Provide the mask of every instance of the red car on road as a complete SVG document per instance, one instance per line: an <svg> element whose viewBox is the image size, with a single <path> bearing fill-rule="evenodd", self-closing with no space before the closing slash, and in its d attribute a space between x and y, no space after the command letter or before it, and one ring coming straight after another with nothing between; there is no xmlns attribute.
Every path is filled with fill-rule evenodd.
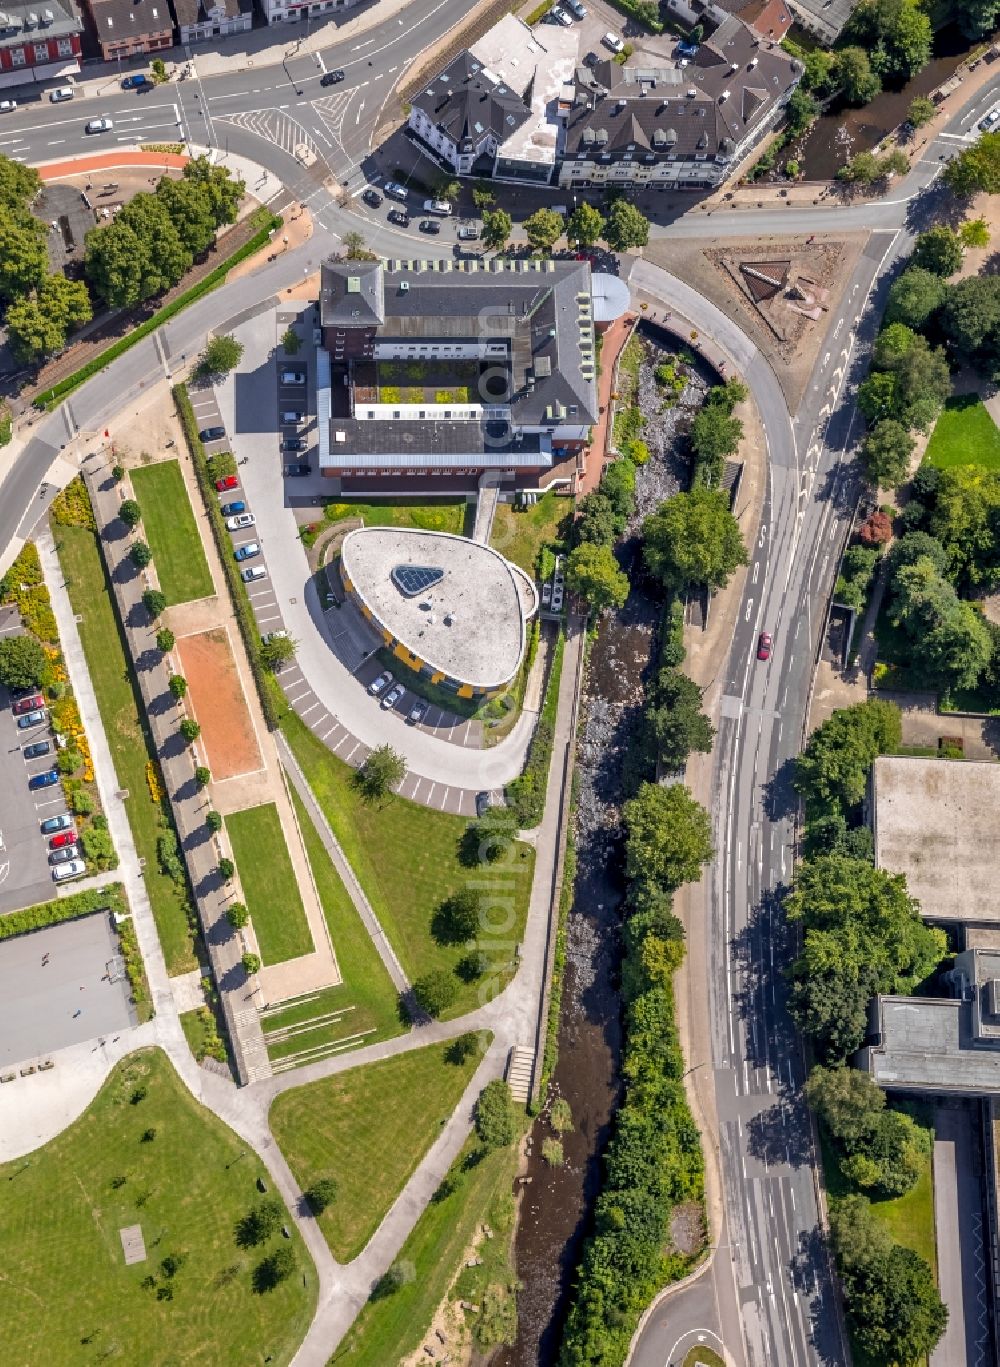
<svg viewBox="0 0 1000 1367"><path fill-rule="evenodd" d="M44 705L44 696L40 694L32 694L17 700L13 705L12 710L14 715L21 715L43 707Z"/></svg>
<svg viewBox="0 0 1000 1367"><path fill-rule="evenodd" d="M77 836L75 829L61 832L53 837L49 842L49 848L53 850L76 844Z"/></svg>
<svg viewBox="0 0 1000 1367"><path fill-rule="evenodd" d="M231 475L216 481L216 491L223 492L237 488L239 483L237 476Z"/></svg>
<svg viewBox="0 0 1000 1367"><path fill-rule="evenodd" d="M757 656L758 660L765 661L769 659L771 654L773 643L772 637L768 632L763 632L759 635L757 650Z"/></svg>

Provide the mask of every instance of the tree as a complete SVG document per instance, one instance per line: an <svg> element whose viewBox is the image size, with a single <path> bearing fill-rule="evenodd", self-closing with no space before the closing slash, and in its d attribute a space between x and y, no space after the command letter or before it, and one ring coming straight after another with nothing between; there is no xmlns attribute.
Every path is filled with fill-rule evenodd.
<svg viewBox="0 0 1000 1367"><path fill-rule="evenodd" d="M747 555L738 523L730 510L728 497L723 492L702 487L697 487L688 492L678 494L664 502L643 524L644 555L649 572L669 588L682 589L690 585L706 585L711 588L723 588L735 570L747 562Z"/></svg>
<svg viewBox="0 0 1000 1367"><path fill-rule="evenodd" d="M216 225L211 204L200 186L194 180L182 178L175 180L164 175L159 182L156 191L178 233L181 241L194 259L203 256L215 240Z"/></svg>
<svg viewBox="0 0 1000 1367"><path fill-rule="evenodd" d="M691 429L691 442L698 464L699 476L710 486L716 486L722 478L725 458L737 450L743 435L743 423L738 419L729 415L722 405L706 403L694 418Z"/></svg>
<svg viewBox="0 0 1000 1367"><path fill-rule="evenodd" d="M454 975L442 969L429 972L416 980L412 986L413 996L419 1008L432 1018L437 1018L454 1003L458 990L458 985Z"/></svg>
<svg viewBox="0 0 1000 1367"><path fill-rule="evenodd" d="M578 504L578 516L574 526L574 533L577 543L587 543L611 547L618 533L618 525L614 508L607 496L598 489L586 495Z"/></svg>
<svg viewBox="0 0 1000 1367"><path fill-rule="evenodd" d="M182 676L178 675L171 675L168 680L168 688L174 698L179 701L185 696L188 688L187 680Z"/></svg>
<svg viewBox="0 0 1000 1367"><path fill-rule="evenodd" d="M287 635L273 636L263 642L260 651L261 663L268 669L277 673L283 666L294 658L297 648L297 642L291 637Z"/></svg>
<svg viewBox="0 0 1000 1367"><path fill-rule="evenodd" d="M184 739L188 744L192 743L199 737L201 730L199 723L191 718L185 718L180 722L179 729L180 733Z"/></svg>
<svg viewBox="0 0 1000 1367"><path fill-rule="evenodd" d="M449 176L445 176L438 183L435 190L435 196L452 204L456 202L459 196L461 188L460 183L455 179Z"/></svg>
<svg viewBox="0 0 1000 1367"><path fill-rule="evenodd" d="M510 1088L502 1079L493 1079L483 1088L476 1103L474 1122L476 1134L482 1144L489 1150L493 1150L506 1147L513 1143L517 1133L517 1128L514 1103Z"/></svg>
<svg viewBox="0 0 1000 1367"><path fill-rule="evenodd" d="M804 69L800 87L820 97L831 93L834 54L818 47L801 54Z"/></svg>
<svg viewBox="0 0 1000 1367"><path fill-rule="evenodd" d="M119 508L119 516L129 529L133 529L142 519L141 507L135 499L130 498L123 501Z"/></svg>
<svg viewBox="0 0 1000 1367"><path fill-rule="evenodd" d="M805 1085L805 1096L808 1103L817 1113L833 1137L850 1149L868 1136L885 1107L885 1094L867 1073L849 1066L840 1065L832 1068L817 1066L812 1069Z"/></svg>
<svg viewBox="0 0 1000 1367"><path fill-rule="evenodd" d="M33 168L0 154L0 204L5 210L26 209L41 187L41 179L37 171Z"/></svg>
<svg viewBox="0 0 1000 1367"><path fill-rule="evenodd" d="M924 126L935 116L936 107L932 100L924 96L916 96L911 100L907 113L908 120L914 129Z"/></svg>
<svg viewBox="0 0 1000 1367"><path fill-rule="evenodd" d="M566 563L566 583L569 590L583 599L591 610L599 614L611 607L621 607L629 594L629 582L627 575L621 570L609 546L582 543L571 552Z"/></svg>
<svg viewBox="0 0 1000 1367"><path fill-rule="evenodd" d="M0 683L11 689L26 689L36 687L45 675L47 660L41 643L32 635L25 634L0 638Z"/></svg>
<svg viewBox="0 0 1000 1367"><path fill-rule="evenodd" d="M885 314L886 323L901 322L918 331L923 331L944 301L949 288L941 277L918 267L909 266L890 287Z"/></svg>
<svg viewBox="0 0 1000 1367"><path fill-rule="evenodd" d="M475 939L481 928L482 906L482 894L467 885L453 893L440 904L433 917L432 928L435 939L444 944L462 944Z"/></svg>
<svg viewBox="0 0 1000 1367"><path fill-rule="evenodd" d="M335 1179L329 1176L317 1178L304 1192L305 1199L312 1213L317 1216L321 1215L336 1199L338 1187Z"/></svg>
<svg viewBox="0 0 1000 1367"><path fill-rule="evenodd" d="M173 649L175 642L175 634L168 628L161 628L156 635L156 641L157 649L164 653L166 653Z"/></svg>
<svg viewBox="0 0 1000 1367"><path fill-rule="evenodd" d="M193 159L186 164L183 171L184 178L197 186L208 204L216 227L236 222L239 208L245 192L245 183L238 178L234 178L224 166L212 164L205 155Z"/></svg>
<svg viewBox="0 0 1000 1367"><path fill-rule="evenodd" d="M26 212L18 208L0 213L0 298L9 302L27 294L42 283L46 276L48 265L45 229L43 225Z"/></svg>
<svg viewBox="0 0 1000 1367"><path fill-rule="evenodd" d="M261 965L261 961L258 955L246 951L242 956L241 961L242 966L247 977L251 977L255 975L260 971Z"/></svg>
<svg viewBox="0 0 1000 1367"><path fill-rule="evenodd" d="M384 744L371 751L355 775L355 782L367 800L372 801L381 799L389 795L402 780L406 772L406 760L388 744Z"/></svg>
<svg viewBox="0 0 1000 1367"><path fill-rule="evenodd" d="M296 1262L294 1251L288 1244L283 1244L278 1247L255 1268L253 1279L254 1290L261 1295L273 1289L283 1281L287 1280L295 1270Z"/></svg>
<svg viewBox="0 0 1000 1367"><path fill-rule="evenodd" d="M909 471L909 464L916 443L905 426L899 420L888 418L880 422L867 433L861 448L861 459L868 480L874 487L896 488L905 481Z"/></svg>
<svg viewBox="0 0 1000 1367"><path fill-rule="evenodd" d="M859 1186L887 1199L905 1195L918 1181L929 1157L931 1144L929 1133L918 1126L911 1116L899 1111L886 1110L873 1119L862 1140L848 1146L848 1155L841 1164L846 1175Z"/></svg>
<svg viewBox="0 0 1000 1367"><path fill-rule="evenodd" d="M849 43L854 43L871 55L871 67L881 78L905 80L926 66L930 58L932 33L929 18L916 0L861 0L852 13L843 30L843 39Z"/></svg>
<svg viewBox="0 0 1000 1367"><path fill-rule="evenodd" d="M224 857L219 860L217 868L218 873L223 882L230 882L233 878L235 874L235 865L232 859Z"/></svg>
<svg viewBox="0 0 1000 1367"><path fill-rule="evenodd" d="M377 255L367 247L364 236L359 231L349 231L343 235L343 257L348 260L365 261L377 261Z"/></svg>
<svg viewBox="0 0 1000 1367"><path fill-rule="evenodd" d="M206 814L205 821L208 829L212 834L216 834L221 830L224 823L221 813L210 809Z"/></svg>
<svg viewBox="0 0 1000 1367"><path fill-rule="evenodd" d="M848 46L835 53L832 71L832 80L848 104L863 105L871 101L881 90L881 80L873 70L867 53L862 47Z"/></svg>
<svg viewBox="0 0 1000 1367"><path fill-rule="evenodd" d="M905 631L919 648L914 666L927 681L943 688L973 689L989 665L993 654L992 636L982 616L971 603L959 599L954 587L939 573L930 560L921 559L898 569L893 579L890 618L895 626Z"/></svg>
<svg viewBox="0 0 1000 1367"><path fill-rule="evenodd" d="M956 7L956 16L962 32L966 37L973 39L980 38L991 32L997 26L997 17L1000 12L1000 0L958 0Z"/></svg>
<svg viewBox="0 0 1000 1367"><path fill-rule="evenodd" d="M494 192L485 185L480 184L473 187L472 194L473 202L476 208L481 213L489 208L495 203L496 197Z"/></svg>
<svg viewBox="0 0 1000 1367"><path fill-rule="evenodd" d="M888 514L880 510L875 510L861 525L858 530L859 538L865 547L874 547L887 544L892 539L892 522Z"/></svg>
<svg viewBox="0 0 1000 1367"><path fill-rule="evenodd" d="M946 278L956 273L961 266L963 257L963 247L959 235L948 226L935 226L918 235L912 257L912 263L919 268L925 269Z"/></svg>
<svg viewBox="0 0 1000 1367"><path fill-rule="evenodd" d="M795 136L799 136L807 130L819 115L820 107L816 99L801 84L793 90L786 106L786 127Z"/></svg>
<svg viewBox="0 0 1000 1367"><path fill-rule="evenodd" d="M598 491L609 500L614 511L618 530L623 531L628 520L634 512L636 471L633 462L625 458L621 458L605 466Z"/></svg>
<svg viewBox="0 0 1000 1367"><path fill-rule="evenodd" d="M297 355L302 345L302 341L299 335L290 325L282 335L281 342L282 347L286 354L290 356Z"/></svg>
<svg viewBox="0 0 1000 1367"><path fill-rule="evenodd" d="M950 370L943 348L933 348L923 336L911 335L907 346L893 353L884 343L877 347L875 361L886 368L873 371L858 389L858 404L868 422L877 422L887 417L894 417L905 426L928 430L951 392ZM900 338L907 330L902 324L893 324L889 330L890 337Z"/></svg>
<svg viewBox="0 0 1000 1367"><path fill-rule="evenodd" d="M562 217L552 209L540 208L525 220L523 226L532 250L537 253L549 253L557 239L562 236L564 225Z"/></svg>
<svg viewBox="0 0 1000 1367"><path fill-rule="evenodd" d="M518 833L517 815L510 807L493 807L481 818L469 824L462 842L471 856L469 863L492 864L505 860L511 849Z"/></svg>
<svg viewBox="0 0 1000 1367"><path fill-rule="evenodd" d="M666 890L675 890L685 882L696 881L701 875L701 867L712 858L711 822L708 814L681 783L665 786L643 782L636 796L623 804L622 817L626 833L626 876L630 879L642 879Z"/></svg>
<svg viewBox="0 0 1000 1367"><path fill-rule="evenodd" d="M110 308L121 309L155 296L175 284L190 267L193 258L170 217L165 201L156 195L140 193L125 205L110 223L92 229L87 233L84 272L88 283Z"/></svg>
<svg viewBox="0 0 1000 1367"><path fill-rule="evenodd" d="M568 241L580 247L591 247L603 236L605 225L604 217L599 211L588 203L584 202L576 207L566 220L565 234Z"/></svg>
<svg viewBox="0 0 1000 1367"><path fill-rule="evenodd" d="M86 860L102 870L115 867L118 861L112 838L107 830L92 826L82 832L80 838Z"/></svg>
<svg viewBox="0 0 1000 1367"><path fill-rule="evenodd" d="M69 332L91 320L92 314L90 296L84 283L57 275L46 277L32 296L20 298L8 308L6 320L11 345L20 359L31 363L63 348Z"/></svg>
<svg viewBox="0 0 1000 1367"><path fill-rule="evenodd" d="M227 909L226 914L227 920L231 927L238 930L244 928L249 922L250 918L248 909L244 903L237 901L231 903Z"/></svg>
<svg viewBox="0 0 1000 1367"><path fill-rule="evenodd" d="M987 220L981 217L965 221L959 228L959 237L963 246L969 249L982 249L988 246L990 239L990 235ZM1000 7L1000 0L998 0L998 7Z"/></svg>
<svg viewBox="0 0 1000 1367"><path fill-rule="evenodd" d="M236 1229L236 1242L240 1247L257 1246L266 1242L278 1232L283 1221L284 1212L281 1204L276 1198L269 1198L259 1202L253 1207L238 1221Z"/></svg>
<svg viewBox="0 0 1000 1367"><path fill-rule="evenodd" d="M408 1259L397 1259L380 1279L373 1293L373 1299L383 1299L394 1294L405 1286L413 1283L416 1278L416 1269L412 1261Z"/></svg>
<svg viewBox="0 0 1000 1367"><path fill-rule="evenodd" d="M513 222L509 213L501 208L495 211L483 213L483 220L482 237L485 245L489 250L500 251L507 245L513 230Z"/></svg>
<svg viewBox="0 0 1000 1367"><path fill-rule="evenodd" d="M604 237L613 251L622 252L645 247L648 241L650 224L648 219L631 202L623 197L614 201L608 211Z"/></svg>
<svg viewBox="0 0 1000 1367"><path fill-rule="evenodd" d="M948 570L948 553L938 540L925 532L917 530L908 532L896 541L889 553L890 574L893 578L896 572L901 566L913 564L923 558L928 558L941 575Z"/></svg>
<svg viewBox="0 0 1000 1367"><path fill-rule="evenodd" d="M461 1066L476 1054L479 1048L478 1036L473 1032L466 1032L454 1039L447 1048L446 1055L447 1061L454 1066Z"/></svg>
<svg viewBox="0 0 1000 1367"><path fill-rule="evenodd" d="M941 330L950 342L957 361L971 366L993 377L1000 372L1000 276L971 276L957 282L949 288L940 315Z"/></svg>
<svg viewBox="0 0 1000 1367"><path fill-rule="evenodd" d="M195 768L195 779L198 789L205 789L211 780L211 773L208 767L200 765Z"/></svg>
<svg viewBox="0 0 1000 1367"><path fill-rule="evenodd" d="M983 192L993 194L1000 192L1000 132L984 132L976 141L947 163L943 175L946 184L956 196L964 198Z"/></svg>
<svg viewBox="0 0 1000 1367"><path fill-rule="evenodd" d="M897 705L881 700L873 699L845 708L838 709L812 733L795 766L794 786L810 805L820 809L857 806L864 797L870 768L877 756L897 749L901 743L901 715Z"/></svg>
<svg viewBox="0 0 1000 1367"><path fill-rule="evenodd" d="M229 373L237 366L244 352L243 344L228 335L221 335L211 338L202 355L200 366L202 373L208 376L219 376Z"/></svg>
<svg viewBox="0 0 1000 1367"><path fill-rule="evenodd" d="M658 757L668 771L681 770L692 750L707 754L711 751L715 730L708 718L701 710L702 691L694 681L676 669L664 668L658 674L651 688L644 714L644 721L656 745Z"/></svg>

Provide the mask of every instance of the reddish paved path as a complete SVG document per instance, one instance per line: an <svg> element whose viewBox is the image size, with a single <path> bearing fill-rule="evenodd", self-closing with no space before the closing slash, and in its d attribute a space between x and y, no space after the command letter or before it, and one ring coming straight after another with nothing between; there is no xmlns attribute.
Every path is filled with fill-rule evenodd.
<svg viewBox="0 0 1000 1367"><path fill-rule="evenodd" d="M143 166L183 168L190 159L187 155L174 153L113 151L106 153L85 156L66 161L52 162L35 167L43 181L56 180L74 175L129 166Z"/></svg>
<svg viewBox="0 0 1000 1367"><path fill-rule="evenodd" d="M598 385L599 419L594 429L594 437L586 453L584 470L577 491L580 496L590 492L599 484L608 453L610 401L617 359L630 333L637 315L629 312L614 321L603 335L601 351L601 366Z"/></svg>

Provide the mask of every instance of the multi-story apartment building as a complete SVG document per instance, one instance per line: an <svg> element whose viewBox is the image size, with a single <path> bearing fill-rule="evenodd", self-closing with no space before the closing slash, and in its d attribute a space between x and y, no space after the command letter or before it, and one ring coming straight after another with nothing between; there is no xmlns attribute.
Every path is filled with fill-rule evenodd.
<svg viewBox="0 0 1000 1367"><path fill-rule="evenodd" d="M0 0L0 88L77 74L80 68L82 20L72 0L44 0L27 3L22 0Z"/></svg>
<svg viewBox="0 0 1000 1367"><path fill-rule="evenodd" d="M86 0L91 24L103 58L107 61L159 52L174 45L174 24L168 0Z"/></svg>
<svg viewBox="0 0 1000 1367"><path fill-rule="evenodd" d="M181 45L251 30L252 25L252 0L173 0L173 9Z"/></svg>

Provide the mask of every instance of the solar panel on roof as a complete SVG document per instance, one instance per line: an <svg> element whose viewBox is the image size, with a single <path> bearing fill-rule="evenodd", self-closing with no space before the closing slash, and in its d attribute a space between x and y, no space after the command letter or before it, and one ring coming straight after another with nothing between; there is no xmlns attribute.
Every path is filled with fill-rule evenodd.
<svg viewBox="0 0 1000 1367"><path fill-rule="evenodd" d="M413 565L397 565L391 571L390 576L393 583L405 597L412 598L439 582L445 576L442 568Z"/></svg>

